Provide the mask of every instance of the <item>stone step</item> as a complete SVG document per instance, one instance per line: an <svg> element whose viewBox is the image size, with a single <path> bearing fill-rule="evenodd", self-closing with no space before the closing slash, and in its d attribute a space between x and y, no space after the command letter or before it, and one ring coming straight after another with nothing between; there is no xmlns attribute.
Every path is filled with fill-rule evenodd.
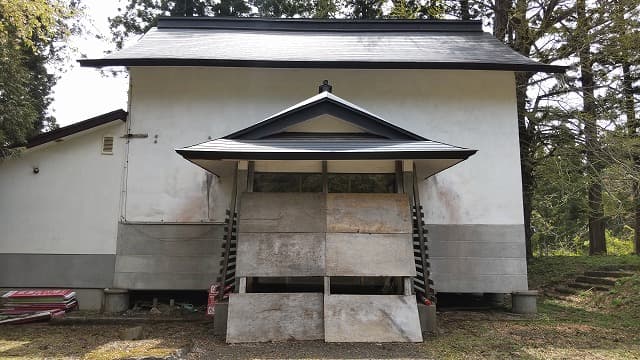
<svg viewBox="0 0 640 360"><path fill-rule="evenodd" d="M599 285L589 284L577 282L572 282L574 283L569 283L567 286L571 288L586 290L601 291L608 291L611 289L610 288L604 285Z"/></svg>
<svg viewBox="0 0 640 360"><path fill-rule="evenodd" d="M593 277L616 278L629 277L634 275L634 273L632 272L618 271L585 271L584 274L586 276Z"/></svg>
<svg viewBox="0 0 640 360"><path fill-rule="evenodd" d="M603 271L618 271L622 270L633 271L640 271L640 265L628 264L623 264L621 265L603 265L598 267L598 270Z"/></svg>
<svg viewBox="0 0 640 360"><path fill-rule="evenodd" d="M563 286L558 286L553 290L558 293L568 295L572 295L577 293L578 291L574 289Z"/></svg>
<svg viewBox="0 0 640 360"><path fill-rule="evenodd" d="M568 301L569 299L567 294L556 292L558 291L545 291L545 295L550 298L559 300Z"/></svg>
<svg viewBox="0 0 640 360"><path fill-rule="evenodd" d="M615 279L601 277L581 276L577 276L575 280L577 282L589 284L608 285L612 286L616 283Z"/></svg>

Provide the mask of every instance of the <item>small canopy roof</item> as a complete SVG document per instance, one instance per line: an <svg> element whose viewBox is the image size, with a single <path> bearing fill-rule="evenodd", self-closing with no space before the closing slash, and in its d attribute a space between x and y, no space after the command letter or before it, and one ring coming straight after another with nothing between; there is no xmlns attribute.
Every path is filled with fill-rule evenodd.
<svg viewBox="0 0 640 360"><path fill-rule="evenodd" d="M420 172L427 177L465 160L477 151L427 139L390 123L378 116L329 92L331 88L326 81L320 88L321 93L282 111L254 125L221 138L175 150L183 157L220 176L229 172L233 162L240 160L413 160L425 170ZM327 114L348 124L355 132L333 131L320 132L286 131L302 123L314 121Z"/></svg>

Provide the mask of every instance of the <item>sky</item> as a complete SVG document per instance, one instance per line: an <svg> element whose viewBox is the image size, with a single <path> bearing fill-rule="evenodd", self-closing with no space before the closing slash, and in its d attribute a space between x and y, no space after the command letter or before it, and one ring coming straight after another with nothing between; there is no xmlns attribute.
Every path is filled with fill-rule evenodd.
<svg viewBox="0 0 640 360"><path fill-rule="evenodd" d="M101 40L89 35L72 37L69 41L69 45L78 49L72 54L65 67L66 71L56 74L60 77L53 89L53 102L48 111L56 117L57 122L60 126L64 126L117 109L127 109L127 101L128 79L124 70L118 75L105 74L98 69L80 67L76 60L83 54L90 58L101 57L108 51L114 49L114 45L107 40L111 39L108 23L108 17L116 16L118 7L121 3L116 0L84 0L83 2L87 8L84 22L92 33L102 35L106 40Z"/></svg>

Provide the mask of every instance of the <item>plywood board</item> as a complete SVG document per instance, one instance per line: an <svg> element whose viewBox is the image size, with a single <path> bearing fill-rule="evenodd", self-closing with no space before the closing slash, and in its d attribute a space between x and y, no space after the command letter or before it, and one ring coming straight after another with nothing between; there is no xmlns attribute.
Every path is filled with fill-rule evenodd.
<svg viewBox="0 0 640 360"><path fill-rule="evenodd" d="M325 233L241 233L238 242L237 255L236 276L325 276Z"/></svg>
<svg viewBox="0 0 640 360"><path fill-rule="evenodd" d="M317 293L249 293L245 294L231 294L229 304L226 342L231 343L279 341L290 340L316 340L324 338L323 321L323 294Z"/></svg>
<svg viewBox="0 0 640 360"><path fill-rule="evenodd" d="M242 193L239 226L239 233L247 233L292 232L296 233L304 232L319 233L325 231L325 202L324 195L320 193Z"/></svg>
<svg viewBox="0 0 640 360"><path fill-rule="evenodd" d="M326 233L326 270L328 276L415 276L416 272L414 262L411 234L376 234L342 233Z"/></svg>
<svg viewBox="0 0 640 360"><path fill-rule="evenodd" d="M412 227L410 209L408 199L405 194L327 194L327 232L364 233L411 233Z"/></svg>
<svg viewBox="0 0 640 360"><path fill-rule="evenodd" d="M415 296L391 295L329 295L324 297L324 333L326 342L422 342L422 336Z"/></svg>

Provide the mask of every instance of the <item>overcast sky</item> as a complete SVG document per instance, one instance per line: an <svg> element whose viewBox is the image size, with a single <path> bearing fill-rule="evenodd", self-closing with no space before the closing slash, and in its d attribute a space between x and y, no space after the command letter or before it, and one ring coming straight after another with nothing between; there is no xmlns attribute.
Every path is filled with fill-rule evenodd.
<svg viewBox="0 0 640 360"><path fill-rule="evenodd" d="M64 73L60 74L60 78L53 90L53 102L49 110L56 118L59 125L63 126L114 110L121 108L126 110L128 81L125 72L115 77L111 75L104 76L100 70L92 68L81 68L76 61L81 53L91 58L103 56L107 50L113 50L114 45L107 41L99 40L92 36L70 38L70 45L78 48L78 52L73 55L68 64ZM108 24L108 17L116 15L120 2L116 0L83 0L87 8L85 25L89 26L89 31L103 35L107 39L111 39Z"/></svg>

